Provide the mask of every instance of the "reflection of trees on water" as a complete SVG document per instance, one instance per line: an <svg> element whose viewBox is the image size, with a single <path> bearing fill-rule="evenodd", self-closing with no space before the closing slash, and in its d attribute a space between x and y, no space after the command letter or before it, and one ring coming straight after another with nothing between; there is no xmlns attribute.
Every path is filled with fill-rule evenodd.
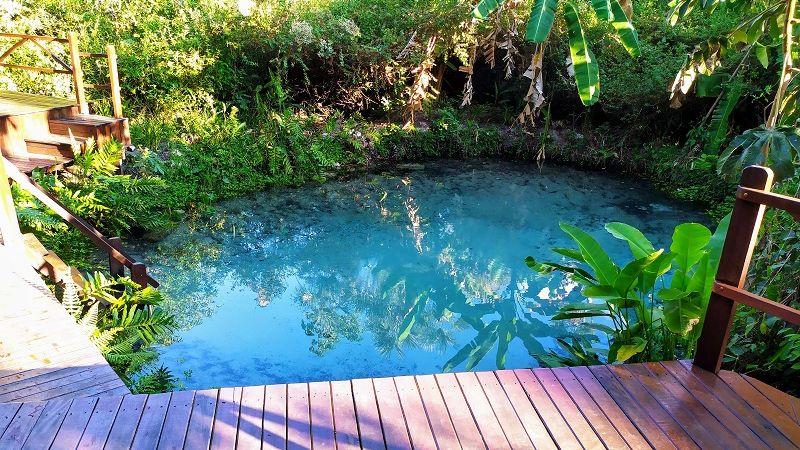
<svg viewBox="0 0 800 450"><path fill-rule="evenodd" d="M531 355L545 353L539 338L565 334L564 330L536 318L553 314L559 305L538 298L528 291L534 277L520 261L514 269L496 260L487 260L458 236L457 225L447 217L458 212L456 205L449 211L435 211L438 230L425 230L433 226L425 214L424 199L414 198L411 182L400 181L348 184L349 197L338 191L317 190L318 198L306 199L313 204L326 206L318 214L335 214L341 207L352 212L353 206L408 238L405 244L413 254L403 254L411 262L400 267L399 255L387 254L365 255L327 260L331 255L352 250L349 242L328 242L323 250L316 247L315 235L329 231L295 198L287 197L284 204L277 202L264 211L256 211L254 206L226 215L220 231L203 230L202 234L187 234L161 251L174 266L160 276L172 299L168 306L179 318L182 328L192 328L216 310L213 298L219 294L220 280L228 278L233 286L245 286L255 294L254 302L263 307L288 298L303 311L302 328L312 339L309 351L322 356L342 341L359 341L368 333L380 353L416 349L442 353L449 361L446 368L464 363L470 368L496 347L496 364L502 366L510 343L518 338ZM448 245L441 249L433 249L434 241L427 240L423 256L421 237L433 231ZM465 335L472 340L463 348L455 347L456 342L464 343ZM436 286L424 285L431 277L436 276ZM412 271L422 271L422 276L409 276Z"/></svg>

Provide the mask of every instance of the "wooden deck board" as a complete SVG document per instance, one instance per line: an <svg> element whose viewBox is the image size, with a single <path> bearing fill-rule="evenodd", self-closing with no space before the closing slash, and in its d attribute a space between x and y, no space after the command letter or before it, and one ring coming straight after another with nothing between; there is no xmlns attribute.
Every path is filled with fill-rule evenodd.
<svg viewBox="0 0 800 450"><path fill-rule="evenodd" d="M20 115L46 111L53 109L74 106L76 105L76 101L72 99L66 99L34 94L6 91L0 91L0 117Z"/></svg>
<svg viewBox="0 0 800 450"><path fill-rule="evenodd" d="M0 357L0 402L44 401L56 398L68 399L91 396L98 393L116 389L128 392L124 384L113 371L92 342L57 301L38 275L27 263L25 259L0 245L0 259L5 263L0 275Z"/></svg>
<svg viewBox="0 0 800 450"><path fill-rule="evenodd" d="M466 373L228 388L160 394L113 396L52 400L46 402L0 403L0 448L119 448L177 449L182 448L338 448L531 448L542 449L565 448L761 448L800 449L797 440L800 429L792 417L763 394L778 395L762 385L760 390L740 375L722 371L720 377L676 362L624 365ZM789 396L781 400L791 406L797 399ZM704 429L707 437L697 436Z"/></svg>

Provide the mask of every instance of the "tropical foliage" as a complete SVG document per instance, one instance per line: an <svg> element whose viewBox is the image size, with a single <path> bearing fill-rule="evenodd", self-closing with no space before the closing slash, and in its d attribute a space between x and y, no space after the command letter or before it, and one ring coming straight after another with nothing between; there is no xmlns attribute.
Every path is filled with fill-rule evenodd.
<svg viewBox="0 0 800 450"><path fill-rule="evenodd" d="M158 370L144 375L144 381L136 381L136 376L143 369L154 362L158 355L153 346L168 340L175 325L174 319L159 306L164 299L157 290L149 286L144 288L126 277L108 278L97 272L85 280L81 290L72 280L67 280L62 292L61 301L65 308L75 319L101 351L110 364L127 384L137 386L139 391L151 391L148 387L155 387L155 392L163 391L166 383L174 387L174 377L167 376L164 370Z"/></svg>
<svg viewBox="0 0 800 450"><path fill-rule="evenodd" d="M531 268L543 274L558 271L565 273L582 287L582 294L588 301L563 306L553 320L589 320L583 326L604 333L608 338L609 349L586 347L586 341L574 339L571 344L563 339L559 342L568 355L563 356L555 352L539 357L548 364L596 364L600 362L651 361L668 360L691 355L700 330L720 256L721 248L727 228L727 220L724 220L713 235L705 226L695 223L684 223L675 228L669 250L657 249L638 229L622 223L613 222L606 225L606 232L628 244L633 259L622 266L616 264L590 234L564 222L560 227L576 242L577 248L554 248L553 251L568 259L568 265L552 262L538 262L531 256L525 261Z"/></svg>
<svg viewBox="0 0 800 450"><path fill-rule="evenodd" d="M794 60L796 52L794 30L797 19L797 2L793 0L780 1L770 4L743 0L732 3L748 11L749 15L724 36L711 39L698 45L689 56L673 82L671 95L673 106L680 106L683 97L693 89L703 92L717 87L721 101L715 110L712 128L716 129L709 145L709 150L716 151L727 132L727 124L730 113L741 95L740 86L735 83L719 87L727 78L717 70L726 54L734 50L745 50L745 60L750 53L766 68L770 66L770 54L778 53L780 69L768 115L763 125L746 131L733 139L719 158L718 167L719 172L733 177L745 167L752 164L765 165L774 169L777 177L783 179L794 175L800 149L800 137L798 133L798 84L795 80ZM673 25L699 7L712 12L723 3L719 1L671 0L668 18Z"/></svg>

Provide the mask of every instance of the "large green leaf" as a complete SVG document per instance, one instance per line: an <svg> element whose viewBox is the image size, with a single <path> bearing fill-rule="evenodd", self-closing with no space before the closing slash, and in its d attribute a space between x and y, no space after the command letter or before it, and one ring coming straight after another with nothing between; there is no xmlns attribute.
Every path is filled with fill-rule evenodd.
<svg viewBox="0 0 800 450"><path fill-rule="evenodd" d="M696 223L684 223L677 226L674 231L670 251L674 255L673 260L678 268L675 273L672 280L671 287L682 290L686 288L688 274L692 267L698 263L705 253L705 249L711 237L711 232L703 225Z"/></svg>
<svg viewBox="0 0 800 450"><path fill-rule="evenodd" d="M614 283L614 286L621 296L626 296L631 287L647 267L659 258L663 252L663 250L659 250L641 258L630 262L621 270Z"/></svg>
<svg viewBox="0 0 800 450"><path fill-rule="evenodd" d="M613 363L617 362L621 363L628 360L637 354L642 352L646 348L647 342L642 338L638 337L634 337L629 344L622 344L615 341L610 347L609 351L608 362Z"/></svg>
<svg viewBox="0 0 800 450"><path fill-rule="evenodd" d="M655 251L654 247L651 242L647 239L641 231L630 225L619 222L611 222L606 224L605 229L616 238L627 241L629 245L632 254L635 259L639 259L651 254Z"/></svg>
<svg viewBox="0 0 800 450"><path fill-rule="evenodd" d="M481 0L475 7L473 10L473 16L479 19L486 19L494 11L499 7L503 0Z"/></svg>
<svg viewBox="0 0 800 450"><path fill-rule="evenodd" d="M688 292L672 288L659 290L658 297L663 301L663 308L664 322L668 330L681 336L685 336L689 334L699 322L703 311L698 301L699 295L694 292Z"/></svg>
<svg viewBox="0 0 800 450"><path fill-rule="evenodd" d="M612 24L616 31L623 45L628 53L633 57L637 57L641 55L641 51L637 32L632 24L629 20L618 0L607 0L610 2L612 17L611 15Z"/></svg>
<svg viewBox="0 0 800 450"><path fill-rule="evenodd" d="M584 105L588 106L596 103L599 98L600 83L599 82L599 68L596 60L588 45L584 32L580 23L579 16L577 9L571 2L566 2L564 16L567 24L568 30L570 53L571 60L573 65L576 83L580 99Z"/></svg>
<svg viewBox="0 0 800 450"><path fill-rule="evenodd" d="M533 270L540 273L545 274L555 271L560 271L569 274L578 281L584 282L584 279L588 284L596 278L583 269L550 262L539 262L529 255L525 260L526 265Z"/></svg>
<svg viewBox="0 0 800 450"><path fill-rule="evenodd" d="M586 262L593 270L595 274L595 278L603 284L612 285L617 276L619 269L600 245L591 235L576 227L566 223L561 223L560 227L566 233L577 243L580 251Z"/></svg>
<svg viewBox="0 0 800 450"><path fill-rule="evenodd" d="M780 126L773 128L768 128L763 125L757 128L751 129L734 138L726 150L721 156L718 162L718 172L730 176L740 173L746 167L752 165L763 165L771 167L775 172L777 179L785 179L795 174L795 161L800 150L800 137L796 128L789 126Z"/></svg>
<svg viewBox="0 0 800 450"><path fill-rule="evenodd" d="M729 126L729 118L739 101L743 92L743 87L741 83L734 82L728 84L718 104L713 113L706 137L706 146L705 148L707 152L716 154L721 145L727 138Z"/></svg>
<svg viewBox="0 0 800 450"><path fill-rule="evenodd" d="M591 0L591 4L598 18L599 19L605 21L612 21L613 18L611 0Z"/></svg>
<svg viewBox="0 0 800 450"><path fill-rule="evenodd" d="M554 22L555 12L558 4L558 0L536 0L532 8L531 13L526 26L525 40L540 43L544 42L547 38Z"/></svg>

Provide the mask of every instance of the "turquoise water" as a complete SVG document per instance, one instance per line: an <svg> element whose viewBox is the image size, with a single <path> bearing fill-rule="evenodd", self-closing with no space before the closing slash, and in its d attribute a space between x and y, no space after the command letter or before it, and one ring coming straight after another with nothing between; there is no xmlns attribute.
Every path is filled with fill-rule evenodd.
<svg viewBox="0 0 800 450"><path fill-rule="evenodd" d="M643 184L591 172L514 163L477 161L434 163L313 186L275 189L219 205L217 217L205 226L184 225L154 247L137 249L151 264L170 299L166 307L179 317L180 327L173 342L161 348L160 362L182 378L187 389L442 372L444 365L488 325L498 324L502 335L511 336L508 347L499 358L497 342L473 369L495 369L500 362L508 368L531 367L537 364L532 355L556 347L555 338L581 331L578 323L552 323L548 319L562 304L580 299L577 287L559 274L537 276L523 264L526 256L557 260L550 247L572 245L557 225L562 220L591 231L619 263L629 259L628 248L602 230L607 221L622 221L638 227L658 245L667 246L674 226L682 221L703 219L688 207L669 202ZM404 319L414 304L414 321L407 334ZM464 361L454 369L464 370Z"/></svg>

